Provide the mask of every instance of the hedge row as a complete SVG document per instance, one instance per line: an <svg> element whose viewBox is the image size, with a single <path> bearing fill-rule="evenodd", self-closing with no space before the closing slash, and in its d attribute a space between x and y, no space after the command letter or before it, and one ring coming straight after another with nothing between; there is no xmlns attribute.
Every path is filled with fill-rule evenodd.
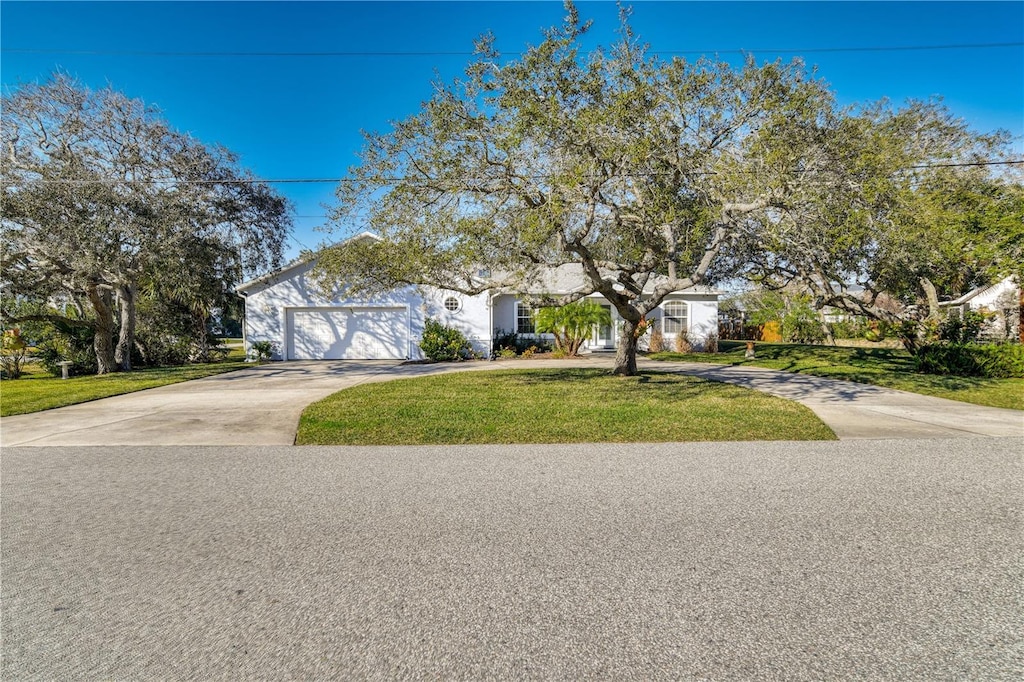
<svg viewBox="0 0 1024 682"><path fill-rule="evenodd" d="M977 376L991 378L1024 378L1024 345L1008 343L990 344L949 344L937 343L923 346L914 358L917 371L930 374L940 374L960 376Z"/></svg>

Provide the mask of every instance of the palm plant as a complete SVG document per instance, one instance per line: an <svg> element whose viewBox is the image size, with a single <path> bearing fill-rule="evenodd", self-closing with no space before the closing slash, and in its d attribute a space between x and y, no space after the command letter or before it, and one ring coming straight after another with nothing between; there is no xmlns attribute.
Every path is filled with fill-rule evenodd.
<svg viewBox="0 0 1024 682"><path fill-rule="evenodd" d="M581 300L558 307L545 307L538 310L535 323L537 332L554 334L556 351L568 356L575 356L585 341L590 338L597 325L609 325L611 321L610 313L607 308L592 300Z"/></svg>

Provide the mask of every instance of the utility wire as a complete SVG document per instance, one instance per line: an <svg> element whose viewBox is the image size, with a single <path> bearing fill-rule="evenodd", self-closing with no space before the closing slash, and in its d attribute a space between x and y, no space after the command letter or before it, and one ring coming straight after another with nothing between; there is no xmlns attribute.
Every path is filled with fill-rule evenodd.
<svg viewBox="0 0 1024 682"><path fill-rule="evenodd" d="M42 180L41 184L68 185L108 184L179 185L230 185L253 184L331 184L365 182L354 178L342 177L338 178L288 178L221 180L178 180L174 179L134 180L108 179L86 180ZM901 170L937 168L978 167L1017 165L1024 165L1024 159L1019 160L921 164L908 166ZM396 183L406 181L406 177L378 177L368 180L383 183ZM625 174L618 177L655 177L672 173L656 173ZM791 173L809 173L816 172L820 169L796 169ZM541 180L551 177L550 175L533 175L525 179ZM717 175L716 171L702 171L691 175ZM755 173L761 171L743 171L747 173Z"/></svg>
<svg viewBox="0 0 1024 682"><path fill-rule="evenodd" d="M289 232L288 238L300 247L308 251L312 250L302 242L295 237Z"/></svg>
<svg viewBox="0 0 1024 682"><path fill-rule="evenodd" d="M0 49L2 53L114 56L195 57L412 57L476 56L475 51L162 51L140 50L109 50L105 49L81 50L54 48L39 48L5 47ZM799 48L742 48L695 50L649 50L650 54L663 55L736 54L763 52L794 53L880 52L891 51L918 51L972 49L992 49L1024 46L1024 42L1004 42L1000 43L977 43L897 46L866 46ZM522 56L527 53L520 51L499 52L500 56Z"/></svg>

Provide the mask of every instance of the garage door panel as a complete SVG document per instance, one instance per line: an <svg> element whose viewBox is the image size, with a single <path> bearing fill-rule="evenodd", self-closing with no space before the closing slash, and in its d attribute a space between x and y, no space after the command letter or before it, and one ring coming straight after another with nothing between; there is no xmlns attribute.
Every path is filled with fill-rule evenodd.
<svg viewBox="0 0 1024 682"><path fill-rule="evenodd" d="M408 346L408 312L404 309L382 308L338 308L326 309L294 310L289 313L289 357L293 359L405 359Z"/></svg>

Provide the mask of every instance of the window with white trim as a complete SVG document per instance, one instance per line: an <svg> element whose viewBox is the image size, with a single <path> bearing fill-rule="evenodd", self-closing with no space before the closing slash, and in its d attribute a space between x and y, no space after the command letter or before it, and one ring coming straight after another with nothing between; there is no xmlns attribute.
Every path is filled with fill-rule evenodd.
<svg viewBox="0 0 1024 682"><path fill-rule="evenodd" d="M535 334L534 311L530 304L521 302L517 302L516 309L516 332L519 334Z"/></svg>
<svg viewBox="0 0 1024 682"><path fill-rule="evenodd" d="M445 309L450 312L454 313L461 310L461 303L457 297L451 296L445 299L443 303Z"/></svg>
<svg viewBox="0 0 1024 682"><path fill-rule="evenodd" d="M688 331L688 303L681 301L669 301L663 304L663 333L672 334Z"/></svg>

